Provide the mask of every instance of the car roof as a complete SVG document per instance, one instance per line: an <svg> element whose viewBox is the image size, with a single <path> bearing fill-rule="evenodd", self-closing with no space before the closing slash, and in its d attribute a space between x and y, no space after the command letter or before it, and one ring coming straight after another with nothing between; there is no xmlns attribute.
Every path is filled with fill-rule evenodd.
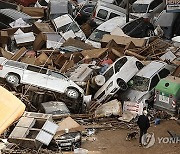
<svg viewBox="0 0 180 154"><path fill-rule="evenodd" d="M72 17L68 14L64 14L66 15L62 15L54 19L53 20L57 27L61 27L67 24L74 22Z"/></svg>
<svg viewBox="0 0 180 154"><path fill-rule="evenodd" d="M20 19L18 18L27 19L31 19L32 17L22 12L20 12L16 10L12 9L0 9L0 14L3 14L15 20Z"/></svg>
<svg viewBox="0 0 180 154"><path fill-rule="evenodd" d="M166 65L167 65L167 63L159 61L153 61L147 65L140 70L136 75L137 76L141 76L146 78L150 78L158 71L163 67Z"/></svg>
<svg viewBox="0 0 180 154"><path fill-rule="evenodd" d="M116 17L115 17L103 23L96 28L96 29L104 31L110 32L115 28L119 26L120 26L120 27L126 23L126 19L124 17L118 16Z"/></svg>
<svg viewBox="0 0 180 154"><path fill-rule="evenodd" d="M101 1L98 1L97 6L101 6L112 9L113 10L115 10L125 14L127 14L126 9L120 7L116 5L105 2Z"/></svg>
<svg viewBox="0 0 180 154"><path fill-rule="evenodd" d="M138 0L133 3L135 4L149 4L153 1L155 0Z"/></svg>

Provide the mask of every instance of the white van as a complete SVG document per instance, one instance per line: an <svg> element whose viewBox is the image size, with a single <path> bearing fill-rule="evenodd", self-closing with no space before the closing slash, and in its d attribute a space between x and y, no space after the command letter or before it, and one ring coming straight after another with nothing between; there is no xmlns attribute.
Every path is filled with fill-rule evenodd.
<svg viewBox="0 0 180 154"><path fill-rule="evenodd" d="M73 38L78 37L76 38L80 38L80 39L85 41L86 39L86 37L84 33L80 28L76 21L73 19L71 15L67 14L63 15L52 20L51 20L53 24L55 29L56 29L56 32L60 32L60 33L66 40L71 37Z"/></svg>
<svg viewBox="0 0 180 154"><path fill-rule="evenodd" d="M160 13L163 9L164 11L164 9L166 5L165 0L139 0L135 1L132 5L132 9L131 7L133 15L135 15L139 17L152 18L158 13Z"/></svg>
<svg viewBox="0 0 180 154"><path fill-rule="evenodd" d="M123 26L126 22L126 19L124 17L118 16L119 17L115 17L103 23L96 28L85 42L86 43L87 43L95 47L96 48L101 48L101 44L100 42L103 37L103 35L108 34L110 34L115 28Z"/></svg>
<svg viewBox="0 0 180 154"><path fill-rule="evenodd" d="M93 13L92 14L91 19L97 24L95 25L99 25L108 20L117 16L121 16L121 17L126 19L126 11L127 13L126 9L124 9L120 7L119 6L104 2L100 1L97 2L99 3L97 3ZM134 18L135 19L136 17L130 14L130 18Z"/></svg>

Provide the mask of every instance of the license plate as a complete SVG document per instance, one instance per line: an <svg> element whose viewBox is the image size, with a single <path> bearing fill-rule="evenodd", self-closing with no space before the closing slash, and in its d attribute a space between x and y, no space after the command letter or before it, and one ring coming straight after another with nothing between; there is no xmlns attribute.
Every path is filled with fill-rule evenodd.
<svg viewBox="0 0 180 154"><path fill-rule="evenodd" d="M169 104L169 97L163 95L159 95L159 101Z"/></svg>

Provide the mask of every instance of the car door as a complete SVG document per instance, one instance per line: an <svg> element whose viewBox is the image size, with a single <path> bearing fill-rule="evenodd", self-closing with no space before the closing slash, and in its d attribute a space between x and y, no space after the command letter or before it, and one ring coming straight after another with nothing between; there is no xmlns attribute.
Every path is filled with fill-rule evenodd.
<svg viewBox="0 0 180 154"><path fill-rule="evenodd" d="M48 77L47 84L47 88L52 90L55 91L62 93L64 93L66 89L69 85L69 83L67 79L68 78L63 75L63 74L49 70L48 71Z"/></svg>
<svg viewBox="0 0 180 154"><path fill-rule="evenodd" d="M21 79L23 79L23 83L25 83L36 86L46 88L48 76L46 73L47 73L47 69L42 68L30 65L28 65L26 70L24 70L23 78Z"/></svg>

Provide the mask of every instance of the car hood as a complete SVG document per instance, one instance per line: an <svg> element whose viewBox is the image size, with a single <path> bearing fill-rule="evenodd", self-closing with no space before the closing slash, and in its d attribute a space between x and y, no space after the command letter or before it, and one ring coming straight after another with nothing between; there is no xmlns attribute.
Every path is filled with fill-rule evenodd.
<svg viewBox="0 0 180 154"><path fill-rule="evenodd" d="M133 90L131 89L132 90L127 90L125 96L124 100L125 99L126 100L133 101L137 101L143 97L147 92L147 91L142 92L142 91Z"/></svg>

